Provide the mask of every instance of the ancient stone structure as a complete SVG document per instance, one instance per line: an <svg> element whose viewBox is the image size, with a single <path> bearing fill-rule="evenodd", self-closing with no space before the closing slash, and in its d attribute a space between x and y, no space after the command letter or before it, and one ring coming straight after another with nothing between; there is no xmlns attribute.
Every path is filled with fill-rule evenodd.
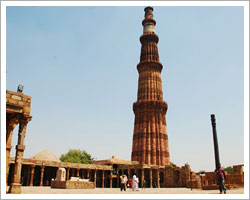
<svg viewBox="0 0 250 200"><path fill-rule="evenodd" d="M158 49L157 44L159 40L158 36L155 33L155 26L156 22L153 18L153 7L147 7L144 9L145 13L145 18L142 22L143 28L143 34L140 38L141 45L141 50L140 63L136 66L139 73L139 80L137 100L133 105L133 110L135 115L133 140L131 160L141 163L157 165L169 165L170 163L168 143L168 138L166 126L166 114L168 106L166 102L163 101L163 97L161 75L162 65L159 60Z"/></svg>
<svg viewBox="0 0 250 200"><path fill-rule="evenodd" d="M66 181L52 181L51 184L51 188L69 189L92 189L96 188L95 183L93 182L85 182L84 179L76 179L78 180L70 181L72 180Z"/></svg>
<svg viewBox="0 0 250 200"><path fill-rule="evenodd" d="M237 188L244 187L244 173L242 167L245 165L234 165L233 168L233 173L229 173L225 172L226 174L226 183L225 181L226 186L228 189L233 188ZM202 188L203 189L207 190L211 190L218 189L217 181L216 176L214 172L205 172L205 176L201 176Z"/></svg>
<svg viewBox="0 0 250 200"><path fill-rule="evenodd" d="M66 177L65 174L66 176L66 172L65 168L60 168L57 170L56 179L54 180L59 181L65 181Z"/></svg>
<svg viewBox="0 0 250 200"><path fill-rule="evenodd" d="M56 175L59 168L64 168L66 172L66 181L68 181L73 177L79 177L83 179L88 179L96 184L96 187L109 187L109 182L110 184L109 177L113 170L112 166L105 165L91 164L69 163L65 162L61 162L59 159L55 158L53 154L49 151L43 151L35 156L28 158L22 158L21 180L23 186L51 186L52 179L56 179ZM14 169L15 159L10 157L9 164L9 168L8 185L11 185L13 176L15 175ZM72 183L69 183L68 186L71 187ZM36 157L36 159L33 158Z"/></svg>
<svg viewBox="0 0 250 200"><path fill-rule="evenodd" d="M31 97L23 94L22 92L13 92L7 90L6 93L6 183L8 178L9 168L9 161L10 155L13 131L15 127L19 124L18 137L18 142L16 146L16 154L14 168L14 174L12 182L10 186L9 193L21 193L21 174L22 160L25 148L24 142L26 134L27 124L32 118L30 114Z"/></svg>
<svg viewBox="0 0 250 200"><path fill-rule="evenodd" d="M69 178L71 179L66 181L66 176L65 178L66 172L65 168L59 168L57 171L56 178L55 180L51 180L51 188L69 189L93 189L97 186L95 186L95 182L88 179L82 179L79 177L79 173L78 172L78 177L71 176L73 177Z"/></svg>

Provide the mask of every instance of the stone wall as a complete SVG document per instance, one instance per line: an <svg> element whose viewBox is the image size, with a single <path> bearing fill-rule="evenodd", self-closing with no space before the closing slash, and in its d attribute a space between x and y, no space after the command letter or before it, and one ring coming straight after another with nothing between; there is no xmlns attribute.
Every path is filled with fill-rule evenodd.
<svg viewBox="0 0 250 200"><path fill-rule="evenodd" d="M172 165L168 165L167 167L166 165L165 172L165 187L174 187L174 174L173 176L174 169L173 171L174 167Z"/></svg>
<svg viewBox="0 0 250 200"><path fill-rule="evenodd" d="M55 188L68 189L93 189L95 188L95 184L94 182L90 182L76 181L52 181L51 184L51 188Z"/></svg>
<svg viewBox="0 0 250 200"><path fill-rule="evenodd" d="M233 188L237 188L244 187L244 178L243 165L236 165L232 167L234 169L233 173L228 174L230 173L225 172L226 176L226 180L225 182L226 186L228 189ZM213 172L206 172L204 177L203 175L202 179L203 189L208 190L218 189L218 187L215 173Z"/></svg>

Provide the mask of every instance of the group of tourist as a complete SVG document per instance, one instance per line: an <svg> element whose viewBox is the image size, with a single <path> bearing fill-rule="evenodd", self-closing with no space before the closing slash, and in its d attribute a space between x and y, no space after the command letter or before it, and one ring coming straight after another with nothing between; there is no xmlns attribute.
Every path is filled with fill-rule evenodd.
<svg viewBox="0 0 250 200"><path fill-rule="evenodd" d="M128 187L130 183L128 184L128 179L126 175L121 175L120 178L120 190L123 191L123 190L126 191L127 187L127 185ZM129 187L133 189L131 190L135 191L138 191L139 178L135 175L137 174L134 174L132 179L132 188L131 186ZM145 186L143 183L144 187L145 189Z"/></svg>
<svg viewBox="0 0 250 200"><path fill-rule="evenodd" d="M225 184L226 176L224 170L221 166L221 164L218 164L217 168L215 169L215 173L217 177L217 183L219 186L220 193L222 193L223 190L225 195L226 193L226 189ZM122 191L124 190L125 192L130 183L128 185L128 179L126 175L121 175L120 178L120 190ZM132 188L130 185L130 189L131 187L133 191L138 191L139 178L134 173L132 180ZM142 189L145 188L146 182L146 180L143 180L142 187Z"/></svg>

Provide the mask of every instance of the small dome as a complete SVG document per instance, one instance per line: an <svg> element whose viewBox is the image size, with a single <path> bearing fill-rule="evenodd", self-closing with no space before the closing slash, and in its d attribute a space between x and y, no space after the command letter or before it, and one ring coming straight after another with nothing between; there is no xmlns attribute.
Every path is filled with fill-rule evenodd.
<svg viewBox="0 0 250 200"><path fill-rule="evenodd" d="M56 161L61 162L57 157L55 154L48 150L45 150L41 152L30 158L32 159L41 160L52 161Z"/></svg>

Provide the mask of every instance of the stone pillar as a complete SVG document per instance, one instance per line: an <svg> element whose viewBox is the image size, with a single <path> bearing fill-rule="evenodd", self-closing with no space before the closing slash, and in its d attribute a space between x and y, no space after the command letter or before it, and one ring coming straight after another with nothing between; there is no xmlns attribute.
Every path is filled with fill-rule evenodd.
<svg viewBox="0 0 250 200"><path fill-rule="evenodd" d="M152 169L149 169L149 173L150 183L149 187L152 188L152 180L153 182L152 178L153 180L152 173Z"/></svg>
<svg viewBox="0 0 250 200"><path fill-rule="evenodd" d="M77 175L75 176L79 177L79 170L81 169L77 168L76 171L77 169Z"/></svg>
<svg viewBox="0 0 250 200"><path fill-rule="evenodd" d="M33 186L33 182L34 174L35 165L32 165L31 168L30 181L29 186Z"/></svg>
<svg viewBox="0 0 250 200"><path fill-rule="evenodd" d="M26 186L29 186L30 176L31 166L28 166L27 170L26 173L27 171L26 178L27 176L26 182Z"/></svg>
<svg viewBox="0 0 250 200"><path fill-rule="evenodd" d="M117 177L117 186L118 188L120 184L119 183L120 179L120 175L122 174L119 174L119 170L118 168Z"/></svg>
<svg viewBox="0 0 250 200"><path fill-rule="evenodd" d="M66 179L68 182L69 179L69 175L70 169L71 168L67 167Z"/></svg>
<svg viewBox="0 0 250 200"><path fill-rule="evenodd" d="M24 141L26 134L27 123L31 120L31 116L27 117L24 117L20 119L19 120L19 125L18 138L18 142L16 146L16 152L15 161L14 172L13 183L10 185L9 192L12 193L20 194L21 192L21 183L20 185L21 179L21 175L22 161L25 148Z"/></svg>
<svg viewBox="0 0 250 200"><path fill-rule="evenodd" d="M138 177L139 171L137 168L135 169L134 170L135 175L136 173L136 177Z"/></svg>
<svg viewBox="0 0 250 200"><path fill-rule="evenodd" d="M134 173L136 174L136 178L137 177L139 181L138 186L138 188L140 183L139 176L139 171L136 167L136 169L134 169Z"/></svg>
<svg viewBox="0 0 250 200"><path fill-rule="evenodd" d="M159 169L157 169L157 187L160 188L160 182Z"/></svg>
<svg viewBox="0 0 250 200"><path fill-rule="evenodd" d="M105 176L105 171L103 169L102 174L102 188L104 188L104 184Z"/></svg>
<svg viewBox="0 0 250 200"><path fill-rule="evenodd" d="M94 178L95 188L96 186L96 172L98 171L94 170Z"/></svg>
<svg viewBox="0 0 250 200"><path fill-rule="evenodd" d="M40 182L40 186L43 186L43 183L44 171L45 166L43 164L41 167L41 171Z"/></svg>
<svg viewBox="0 0 250 200"><path fill-rule="evenodd" d="M111 170L110 172L110 188L112 188L112 180L113 180L112 176L113 174Z"/></svg>
<svg viewBox="0 0 250 200"><path fill-rule="evenodd" d="M130 177L130 170L128 168L128 180Z"/></svg>
<svg viewBox="0 0 250 200"><path fill-rule="evenodd" d="M89 173L89 169L87 169L87 179L90 179Z"/></svg>
<svg viewBox="0 0 250 200"><path fill-rule="evenodd" d="M142 167L141 180L141 186L143 186L144 182L144 169ZM145 187L145 186L144 185L144 187Z"/></svg>
<svg viewBox="0 0 250 200"><path fill-rule="evenodd" d="M9 171L9 162L10 154L12 147L11 142L12 144L12 141L13 131L16 126L18 123L18 119L14 119L7 121L6 128L7 129L6 132L6 186L7 186Z"/></svg>

